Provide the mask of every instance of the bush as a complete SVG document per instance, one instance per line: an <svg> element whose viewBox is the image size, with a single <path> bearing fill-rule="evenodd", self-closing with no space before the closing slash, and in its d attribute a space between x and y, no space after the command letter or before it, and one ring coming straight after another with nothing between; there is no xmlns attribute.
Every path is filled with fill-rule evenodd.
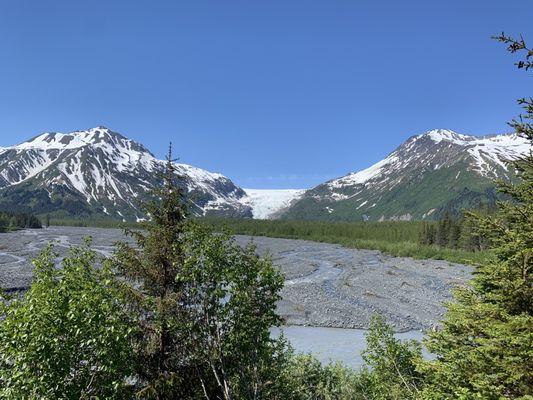
<svg viewBox="0 0 533 400"><path fill-rule="evenodd" d="M369 332L366 338L367 342L367 347L363 353L363 358L365 366L361 374L362 380L366 382L366 393L368 398L377 399L405 400L417 398L423 382L423 377L417 370L417 364L422 359L420 343L414 341L402 342L395 338L392 328L385 323L382 317L376 315L372 320Z"/></svg>
<svg viewBox="0 0 533 400"><path fill-rule="evenodd" d="M71 249L70 255L63 260L61 269L56 268L55 262L56 256L50 246L35 260L34 283L22 298L0 303L0 399L76 399L103 398L114 399L129 398L127 379L131 372L131 358L130 337L132 333L130 321L117 301L117 293L110 271L105 267L101 270L95 267L95 255L87 243L83 246Z"/></svg>
<svg viewBox="0 0 533 400"><path fill-rule="evenodd" d="M359 371L350 368L340 363L322 365L313 355L290 355L283 376L285 390L279 398L291 400L364 400L368 399L381 400L405 400L417 398L423 383L422 375L415 368L421 357L420 345L413 341L409 342L402 342L394 338L393 331L380 316L374 316L366 338L368 346L363 355L366 365Z"/></svg>

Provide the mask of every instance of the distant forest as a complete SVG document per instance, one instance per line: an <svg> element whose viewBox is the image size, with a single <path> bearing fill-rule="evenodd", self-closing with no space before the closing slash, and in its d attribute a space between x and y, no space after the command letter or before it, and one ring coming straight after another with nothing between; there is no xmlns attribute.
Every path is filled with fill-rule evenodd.
<svg viewBox="0 0 533 400"><path fill-rule="evenodd" d="M35 216L31 214L24 213L20 213L0 212L0 232L4 232L12 230L27 228L42 228L41 221Z"/></svg>
<svg viewBox="0 0 533 400"><path fill-rule="evenodd" d="M217 219L204 219L205 223L218 231L225 230L232 234L236 234L310 240L320 242L336 243L347 247L379 250L392 255L425 258L445 259L452 262L465 263L469 264L481 262L490 256L490 244L487 239L474 228L474 222L468 218L454 219L448 214L440 221L395 221L373 222L335 222L284 220Z"/></svg>

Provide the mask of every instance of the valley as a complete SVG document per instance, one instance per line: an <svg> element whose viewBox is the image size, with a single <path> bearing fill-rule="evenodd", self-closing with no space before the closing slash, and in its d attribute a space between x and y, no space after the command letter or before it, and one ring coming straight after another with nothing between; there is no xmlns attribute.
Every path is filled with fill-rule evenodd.
<svg viewBox="0 0 533 400"><path fill-rule="evenodd" d="M444 311L443 302L451 298L450 291L454 286L463 284L470 278L471 267L439 260L415 260L411 258L389 256L373 250L348 249L339 245L301 240L244 236L240 235L235 237L236 242L243 247L252 239L260 255L268 255L285 276L286 282L282 292L282 299L278 304L278 311L288 325L367 329L373 313L379 313L384 316L396 331L427 330L438 323ZM129 240L120 229L64 227L52 227L41 230L26 230L0 234L0 286L10 292L23 290L29 286L32 278L32 266L30 262L47 243L54 242L59 257L65 256L69 246L82 243L84 237L91 236L93 240L93 247L101 256L109 256L116 241Z"/></svg>
<svg viewBox="0 0 533 400"><path fill-rule="evenodd" d="M219 400L533 400L533 101L527 79L533 69L532 2L265 1L45 2L5 2L0 13L3 118L0 139L0 399Z"/></svg>

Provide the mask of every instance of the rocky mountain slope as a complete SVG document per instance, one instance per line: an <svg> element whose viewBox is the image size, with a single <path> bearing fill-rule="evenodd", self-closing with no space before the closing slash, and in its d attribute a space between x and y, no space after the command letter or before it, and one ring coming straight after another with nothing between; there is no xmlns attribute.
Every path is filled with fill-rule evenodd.
<svg viewBox="0 0 533 400"><path fill-rule="evenodd" d="M160 175L164 169L164 161L156 159L144 146L104 127L64 134L60 133L45 133L19 145L0 149L0 209L28 211L39 214L50 213L57 216L80 217L109 217L127 220L140 220L146 217L139 207L140 200L146 200L154 186L160 184ZM252 217L252 207L247 203L248 197L244 191L223 175L206 171L186 164L176 164L177 173L183 177L181 181L191 203L193 213L197 215L210 215L240 217Z"/></svg>
<svg viewBox="0 0 533 400"><path fill-rule="evenodd" d="M463 135L447 130L434 130L410 138L384 159L368 168L325 183L307 191L294 189L280 190L241 189L223 175L206 171L186 164L176 164L176 168L195 215L255 218L284 218L338 220L400 220L437 218L448 211L457 214L463 209L493 203L497 196L493 179L513 180L514 172L503 162L531 150L528 143L514 134L479 137ZM104 127L64 134L58 133L46 133L18 145L0 149L0 210L19 211L79 218L113 218L136 221L146 217L139 206L141 200L148 200L151 189L160 184L160 176L164 168L164 161L156 159L144 146Z"/></svg>
<svg viewBox="0 0 533 400"><path fill-rule="evenodd" d="M410 138L385 158L368 168L325 183L309 190L282 214L283 218L338 220L404 220L437 218L447 211L458 215L462 209L494 203L497 195L493 179L509 180L514 178L514 171L503 161L515 158L519 155L532 150L526 140L514 134L479 137L459 134L448 130L439 130L430 131Z"/></svg>

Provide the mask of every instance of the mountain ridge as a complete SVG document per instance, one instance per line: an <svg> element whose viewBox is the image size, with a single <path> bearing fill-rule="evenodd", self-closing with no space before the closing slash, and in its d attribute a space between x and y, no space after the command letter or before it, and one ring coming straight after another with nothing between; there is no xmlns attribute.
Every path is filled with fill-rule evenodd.
<svg viewBox="0 0 533 400"><path fill-rule="evenodd" d="M515 172L506 165L504 159L514 159L530 149L528 142L515 134L475 136L461 134L445 129L435 129L409 138L383 159L367 168L325 182L310 189L297 201L281 214L282 218L340 220L402 220L434 218L448 212L458 216L463 208L468 208L493 205L497 196L494 179L512 180Z"/></svg>
<svg viewBox="0 0 533 400"><path fill-rule="evenodd" d="M30 205L34 213L63 213L62 207L66 207L66 214L78 216L100 215L127 220L140 220L146 217L139 206L140 201L149 198L148 194L159 182L166 161L159 160L143 145L105 127L99 127L68 133L49 132L41 134L15 146L5 147L0 150L0 207L18 208L21 204ZM210 215L251 217L251 207L240 200L246 196L245 192L225 176L185 164L175 163L177 173L183 177L182 184L192 205L192 212L196 215ZM78 206L78 212L73 208L75 202Z"/></svg>
<svg viewBox="0 0 533 400"><path fill-rule="evenodd" d="M498 196L494 186L494 179L512 180L515 172L505 164L504 159L512 159L530 150L528 142L515 134L475 136L461 134L447 129L435 129L409 138L383 159L367 168L329 180L310 189L242 189L222 174L211 172L186 164L175 163L176 170L191 205L193 215L267 219L282 218L340 220L401 220L437 218L447 211L458 216L461 209L493 204ZM143 145L103 126L94 128L67 133L51 132L43 133L17 145L0 148L0 209L29 211L40 214L51 213L60 217L102 217L138 221L146 218L138 204L148 199L150 191L159 183L166 161L158 159Z"/></svg>

